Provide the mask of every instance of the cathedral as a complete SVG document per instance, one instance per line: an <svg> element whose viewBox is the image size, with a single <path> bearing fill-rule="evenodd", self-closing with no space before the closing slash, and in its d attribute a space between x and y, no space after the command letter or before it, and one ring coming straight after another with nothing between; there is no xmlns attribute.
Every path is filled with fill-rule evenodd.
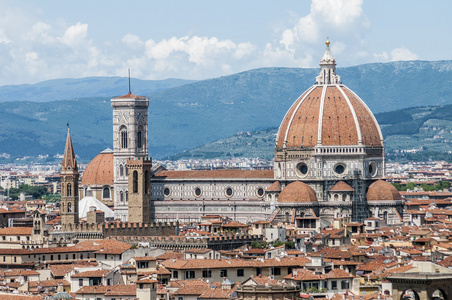
<svg viewBox="0 0 452 300"><path fill-rule="evenodd" d="M111 99L113 114L113 149L104 150L90 162L85 171L79 187L80 203L89 198L100 205L109 206L113 218L123 221L148 222L152 220L180 221L197 220L206 215L222 215L243 223L263 220L283 222L298 219L319 219L326 225L331 223L335 218L348 217L353 221L362 221L369 217L383 218L387 224L401 224L404 202L396 189L385 180L385 165L383 137L379 126L370 109L353 91L342 84L340 76L336 74L336 62L330 51L328 39L325 52L320 62L320 73L315 83L298 98L288 110L281 123L275 142L274 170L239 170L235 169L172 171L152 162L148 155L148 99L131 93ZM87 211L81 207L79 217L65 211L65 217L75 222L84 217L81 211ZM66 207L74 201L68 190L61 196ZM72 174L63 160L65 176Z"/></svg>

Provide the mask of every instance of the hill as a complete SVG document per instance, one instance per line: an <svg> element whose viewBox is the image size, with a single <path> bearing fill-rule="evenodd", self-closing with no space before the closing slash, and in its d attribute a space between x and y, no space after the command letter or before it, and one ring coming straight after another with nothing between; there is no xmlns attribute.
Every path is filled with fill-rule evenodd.
<svg viewBox="0 0 452 300"><path fill-rule="evenodd" d="M386 157L392 160L416 160L425 161L430 159L435 160L444 160L452 161L452 150L450 146L452 139L452 105L439 106L419 107L375 114L375 116L381 127L385 142ZM169 157L173 160L184 159L200 159L242 157L258 157L271 160L274 156L274 148L278 127L259 131L241 132L233 136L186 151Z"/></svg>
<svg viewBox="0 0 452 300"><path fill-rule="evenodd" d="M89 77L77 79L59 79L49 80L34 84L8 85L0 87L0 102L18 101L47 102L57 100L61 100L76 99L90 97L111 97L126 94L128 87L128 78L120 77ZM194 80L171 79L161 80L142 80L131 78L131 86L134 93L140 95L149 95L157 91L195 82Z"/></svg>
<svg viewBox="0 0 452 300"><path fill-rule="evenodd" d="M156 90L150 83L143 82L144 88L149 88L150 92L140 92L136 83L132 83L134 93L148 96L150 100L149 115L149 142L150 155L156 158L161 158L190 149L234 135L239 132L252 132L265 129L278 127L285 113L300 94L313 84L319 69L273 68L262 68L213 79L200 81L173 87ZM63 151L66 131L66 123L70 121L76 152L82 159L90 160L102 150L112 146L112 114L109 97L124 94L124 79L120 82L111 81L111 85L105 84L103 88L88 78L86 83L88 93L109 93L108 97L101 96L75 99L75 91L84 89L83 80L78 80L76 89L71 88L72 84L62 84L55 95L62 95L63 99L74 99L48 102L0 102L0 153L8 153L14 156L35 156L39 154L55 154ZM418 106L452 104L452 61L429 62L421 61L378 63L345 68L339 68L337 72L345 84L357 93L375 113ZM30 93L25 87L15 89L13 94L20 95ZM36 101L52 98L42 88L44 97L35 96ZM2 94L1 99L10 98ZM119 85L122 92L115 90ZM40 94L39 89L32 92ZM95 92L89 90L99 88Z"/></svg>

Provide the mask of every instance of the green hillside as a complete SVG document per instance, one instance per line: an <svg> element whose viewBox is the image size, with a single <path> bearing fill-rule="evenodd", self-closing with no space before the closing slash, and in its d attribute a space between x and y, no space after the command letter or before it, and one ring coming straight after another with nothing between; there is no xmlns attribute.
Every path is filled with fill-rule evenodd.
<svg viewBox="0 0 452 300"><path fill-rule="evenodd" d="M444 160L452 161L452 150L450 146L452 139L452 105L420 107L381 113L375 115L381 127L385 139L386 155L391 160ZM277 128L273 128L259 131L240 133L225 139L214 142L168 157L173 160L194 158L198 159L244 157L258 157L271 160L274 156L274 148ZM401 150L416 149L422 147L423 151L416 153L401 153Z"/></svg>
<svg viewBox="0 0 452 300"><path fill-rule="evenodd" d="M189 83L175 80L159 85L155 82L131 83L135 94L149 96L149 143L150 155L156 158L166 157L235 135L239 132L251 132L278 127L286 112L299 95L314 83L319 69L274 68L262 68L213 79ZM109 79L87 78L85 80L44 82L35 85L0 87L0 101L10 99L15 101L0 102L0 154L7 153L14 157L62 153L64 146L67 121L70 125L76 152L82 159L89 160L107 147L112 147L112 112L110 102L111 97L124 94L125 79L113 78ZM374 113L404 109L415 106L452 104L452 61L430 62L412 61L365 65L338 69L337 73L341 76L343 83L353 90L367 103ZM415 136L422 126L427 126L421 115L429 113L422 111L414 115L395 112L405 123L392 125L394 117L388 116L389 123L382 123L383 129L391 135L387 137L388 149L392 149L390 136L404 135L400 141L404 146L413 145L423 136ZM67 100L43 102L57 96ZM258 143L273 143L272 139L262 138ZM39 102L17 101L21 99L32 99ZM244 156L259 153L242 151ZM448 119L435 110L438 118ZM214 156L215 150L207 156ZM84 95L90 95L85 98L78 98Z"/></svg>

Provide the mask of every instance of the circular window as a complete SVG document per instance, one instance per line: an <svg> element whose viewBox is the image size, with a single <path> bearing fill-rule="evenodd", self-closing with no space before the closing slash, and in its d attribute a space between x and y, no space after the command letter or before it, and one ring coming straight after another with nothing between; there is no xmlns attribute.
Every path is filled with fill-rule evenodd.
<svg viewBox="0 0 452 300"><path fill-rule="evenodd" d="M372 161L373 162L370 162L368 166L368 170L369 174L373 177L377 175L377 166L376 162Z"/></svg>
<svg viewBox="0 0 452 300"><path fill-rule="evenodd" d="M299 176L306 176L308 172L308 167L305 162L301 162L297 164L296 169L297 172Z"/></svg>
<svg viewBox="0 0 452 300"><path fill-rule="evenodd" d="M202 192L200 188L199 187L195 188L194 193L194 194L196 197L200 197L202 194Z"/></svg>
<svg viewBox="0 0 452 300"><path fill-rule="evenodd" d="M260 188L257 189L257 196L259 197L263 197L264 195L264 189L260 187Z"/></svg>
<svg viewBox="0 0 452 300"><path fill-rule="evenodd" d="M167 186L166 188L164 188L163 192L164 196L168 197L170 194L170 190Z"/></svg>
<svg viewBox="0 0 452 300"><path fill-rule="evenodd" d="M334 172L338 175L343 175L345 173L346 167L344 164L337 164L334 168Z"/></svg>
<svg viewBox="0 0 452 300"><path fill-rule="evenodd" d="M233 191L231 187L229 187L225 190L227 191L225 192L227 197L232 197L233 193Z"/></svg>

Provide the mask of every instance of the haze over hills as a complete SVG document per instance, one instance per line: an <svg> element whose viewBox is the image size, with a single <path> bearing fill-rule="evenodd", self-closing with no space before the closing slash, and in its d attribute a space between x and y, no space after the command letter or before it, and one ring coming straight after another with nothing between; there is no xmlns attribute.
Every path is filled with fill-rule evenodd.
<svg viewBox="0 0 452 300"><path fill-rule="evenodd" d="M313 84L319 69L273 68L262 68L213 79L189 83L182 81L167 82L167 88L149 81L132 82L132 93L150 97L149 115L150 155L156 158L170 156L238 133L278 127L286 112L299 95ZM88 78L73 80L57 80L55 86L47 81L45 85L23 86L0 87L0 100L10 99L14 101L0 103L0 153L5 152L17 157L27 155L54 154L63 152L66 130L66 122L70 122L75 150L80 157L88 161L104 149L112 146L112 112L110 104L110 97L125 94L128 88L126 78ZM452 61L426 62L422 60L381 64L370 64L345 68L338 68L337 72L344 83L359 95L375 113L418 106L452 104ZM74 99L43 102L51 98L61 94L62 99ZM91 92L97 97L78 98ZM40 102L17 101L27 98ZM140 92L140 83L143 91L147 88L150 92Z"/></svg>
<svg viewBox="0 0 452 300"><path fill-rule="evenodd" d="M437 160L443 159L452 161L452 147L449 146L452 140L452 105L439 106L418 107L380 113L375 116L381 127L385 142L385 149L389 160L399 160L416 159L425 161L430 159ZM188 159L211 159L215 158L224 159L236 157L257 157L270 160L274 157L274 150L278 127L257 131L241 132L229 137L188 150L170 157L171 160ZM403 150L411 150L417 153L401 153Z"/></svg>
<svg viewBox="0 0 452 300"><path fill-rule="evenodd" d="M125 94L128 90L128 78L120 77L87 77L76 79L58 79L48 80L34 84L8 85L0 87L0 102L15 101L47 102L49 101L74 99L90 97L111 97ZM135 94L144 95L148 95L157 91L195 82L194 80L173 79L157 80L143 80L131 78L131 86Z"/></svg>

